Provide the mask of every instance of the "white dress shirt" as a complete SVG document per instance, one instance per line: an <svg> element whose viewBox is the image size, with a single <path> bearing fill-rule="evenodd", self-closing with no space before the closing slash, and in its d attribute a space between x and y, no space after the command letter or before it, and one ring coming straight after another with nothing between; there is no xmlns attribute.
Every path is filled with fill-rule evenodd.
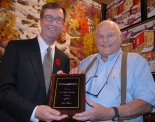
<svg viewBox="0 0 155 122"><path fill-rule="evenodd" d="M40 49L41 57L42 61L42 65L43 63L44 57L47 52L47 48L49 47L45 42L39 34L38 37L38 41ZM37 122L40 121L36 118L35 117L36 108L39 106L36 106L35 109L34 109L30 119L31 122ZM55 42L54 44L50 46L52 50L51 49L52 60L54 60L55 48Z"/></svg>

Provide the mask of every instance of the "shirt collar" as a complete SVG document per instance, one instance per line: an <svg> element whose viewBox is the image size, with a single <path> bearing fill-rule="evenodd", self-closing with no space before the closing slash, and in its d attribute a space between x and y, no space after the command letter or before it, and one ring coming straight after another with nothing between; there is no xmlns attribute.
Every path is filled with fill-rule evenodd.
<svg viewBox="0 0 155 122"><path fill-rule="evenodd" d="M47 45L40 35L38 35L38 41L40 48L41 54L43 54L47 51L46 50L49 46ZM52 51L56 52L55 51L55 42L54 44L50 46L52 48Z"/></svg>
<svg viewBox="0 0 155 122"><path fill-rule="evenodd" d="M114 59L122 52L123 52L121 48L115 53L110 55L109 55L106 62L107 62ZM98 60L102 60L103 61L101 57L101 55L98 51L97 59L98 57Z"/></svg>

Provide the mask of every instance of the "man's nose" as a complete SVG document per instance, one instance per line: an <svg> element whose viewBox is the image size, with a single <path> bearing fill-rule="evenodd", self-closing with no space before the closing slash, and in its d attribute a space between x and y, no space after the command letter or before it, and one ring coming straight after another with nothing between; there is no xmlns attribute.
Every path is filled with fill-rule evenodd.
<svg viewBox="0 0 155 122"><path fill-rule="evenodd" d="M105 36L102 38L103 42L107 42L108 40L107 36Z"/></svg>

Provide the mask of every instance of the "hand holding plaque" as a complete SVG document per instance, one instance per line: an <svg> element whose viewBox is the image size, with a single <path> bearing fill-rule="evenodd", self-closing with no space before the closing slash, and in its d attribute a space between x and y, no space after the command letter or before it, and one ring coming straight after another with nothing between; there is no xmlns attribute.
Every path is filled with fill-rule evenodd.
<svg viewBox="0 0 155 122"><path fill-rule="evenodd" d="M60 75L55 74L53 75L52 76L52 80L50 89L50 93L48 105L53 108L61 112L61 114L67 114L72 116L73 115L76 113L79 113L84 111L85 109L85 74L58 74Z"/></svg>

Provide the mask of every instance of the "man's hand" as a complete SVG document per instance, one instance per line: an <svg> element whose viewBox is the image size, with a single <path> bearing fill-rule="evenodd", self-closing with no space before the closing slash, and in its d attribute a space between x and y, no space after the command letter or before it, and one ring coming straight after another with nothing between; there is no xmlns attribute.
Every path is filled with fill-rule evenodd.
<svg viewBox="0 0 155 122"><path fill-rule="evenodd" d="M73 68L69 73L70 74L84 74L84 73L83 69L79 69L76 67L77 68ZM59 74L66 74L61 70L60 70L56 73Z"/></svg>
<svg viewBox="0 0 155 122"><path fill-rule="evenodd" d="M106 108L103 106L99 104L97 104L87 99L86 98L86 102L91 106L93 107L89 110L83 111L85 112L75 114L73 117L75 119L80 121L93 120L112 120L113 116L114 116L114 112L113 108Z"/></svg>
<svg viewBox="0 0 155 122"><path fill-rule="evenodd" d="M54 120L58 120L58 121L63 119L69 116L65 115L60 115L60 112L56 110L51 108L51 107L43 105L41 105L36 108L35 117L36 118L43 121L50 122Z"/></svg>
<svg viewBox="0 0 155 122"><path fill-rule="evenodd" d="M70 74L84 74L84 73L83 69L79 69L76 67L77 68L73 68L69 73Z"/></svg>
<svg viewBox="0 0 155 122"><path fill-rule="evenodd" d="M66 74L61 70L60 70L56 73L59 74Z"/></svg>

